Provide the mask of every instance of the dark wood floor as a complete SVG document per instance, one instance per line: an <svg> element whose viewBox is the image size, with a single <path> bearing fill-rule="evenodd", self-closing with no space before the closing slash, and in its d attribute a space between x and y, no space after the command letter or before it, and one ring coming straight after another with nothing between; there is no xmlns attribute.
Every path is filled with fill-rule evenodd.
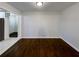
<svg viewBox="0 0 79 59"><path fill-rule="evenodd" d="M29 39L30 38L26 39L22 39L20 40L14 45L4 53L0 56L13 57L72 57L79 56L79 52L78 52L75 50L61 39L59 37L58 39L54 38L42 38L44 39L40 38L42 39L38 38L33 38Z"/></svg>

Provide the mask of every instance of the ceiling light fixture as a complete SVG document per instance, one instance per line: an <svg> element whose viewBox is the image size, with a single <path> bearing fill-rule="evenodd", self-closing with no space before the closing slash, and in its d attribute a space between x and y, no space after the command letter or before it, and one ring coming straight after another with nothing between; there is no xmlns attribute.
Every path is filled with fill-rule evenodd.
<svg viewBox="0 0 79 59"><path fill-rule="evenodd" d="M43 6L43 2L36 2L36 5L40 7Z"/></svg>

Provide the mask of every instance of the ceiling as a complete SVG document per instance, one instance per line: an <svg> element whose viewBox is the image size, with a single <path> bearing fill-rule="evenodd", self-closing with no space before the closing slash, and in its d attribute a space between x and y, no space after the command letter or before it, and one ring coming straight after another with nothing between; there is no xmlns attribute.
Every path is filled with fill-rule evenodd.
<svg viewBox="0 0 79 59"><path fill-rule="evenodd" d="M35 11L57 11L55 12L59 11L57 12L62 11L72 5L76 3L77 2L44 2L42 7L37 7L35 2L9 2L7 3L13 6L22 12Z"/></svg>
<svg viewBox="0 0 79 59"><path fill-rule="evenodd" d="M6 12L7 10L0 8L0 12Z"/></svg>

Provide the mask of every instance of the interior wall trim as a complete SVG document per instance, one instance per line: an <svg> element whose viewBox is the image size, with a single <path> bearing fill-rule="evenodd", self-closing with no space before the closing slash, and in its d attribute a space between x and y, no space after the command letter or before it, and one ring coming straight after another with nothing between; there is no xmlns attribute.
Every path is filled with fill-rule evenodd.
<svg viewBox="0 0 79 59"><path fill-rule="evenodd" d="M71 43L66 40L62 37L59 37L62 39L68 44L72 47L78 52L79 52L79 49L76 47Z"/></svg>
<svg viewBox="0 0 79 59"><path fill-rule="evenodd" d="M21 39L16 39L14 38L12 39L13 38L6 40L0 42L0 46L4 45L5 43L6 45L6 46L0 47L0 56L2 54L11 47L18 41ZM6 44L6 43L7 43L8 44Z"/></svg>
<svg viewBox="0 0 79 59"><path fill-rule="evenodd" d="M24 38L61 38L59 37L21 37Z"/></svg>

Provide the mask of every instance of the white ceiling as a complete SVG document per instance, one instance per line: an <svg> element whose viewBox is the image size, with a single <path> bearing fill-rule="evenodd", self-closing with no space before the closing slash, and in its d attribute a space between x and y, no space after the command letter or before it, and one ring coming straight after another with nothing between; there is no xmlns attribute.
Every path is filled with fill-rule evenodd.
<svg viewBox="0 0 79 59"><path fill-rule="evenodd" d="M0 12L6 12L7 10L0 8Z"/></svg>
<svg viewBox="0 0 79 59"><path fill-rule="evenodd" d="M30 11L59 11L57 12L62 11L72 5L76 3L77 2L45 2L43 3L43 7L39 8L41 7L37 7L35 2L9 2L7 3L13 6L23 12Z"/></svg>

